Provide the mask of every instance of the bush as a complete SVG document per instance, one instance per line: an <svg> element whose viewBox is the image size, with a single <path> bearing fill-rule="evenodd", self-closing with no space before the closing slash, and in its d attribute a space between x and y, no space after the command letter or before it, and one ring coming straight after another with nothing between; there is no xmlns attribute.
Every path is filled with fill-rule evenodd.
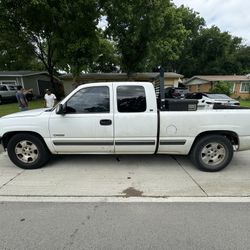
<svg viewBox="0 0 250 250"><path fill-rule="evenodd" d="M210 93L221 94L225 94L229 96L230 96L231 92L231 90L230 83L222 81L218 83L217 83L214 85L212 90L210 90Z"/></svg>

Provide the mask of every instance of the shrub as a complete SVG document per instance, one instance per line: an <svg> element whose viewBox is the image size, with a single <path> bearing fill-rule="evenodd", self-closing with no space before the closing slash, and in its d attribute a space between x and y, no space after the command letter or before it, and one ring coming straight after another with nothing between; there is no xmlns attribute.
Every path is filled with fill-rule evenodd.
<svg viewBox="0 0 250 250"><path fill-rule="evenodd" d="M221 94L225 94L229 96L230 96L231 92L231 88L230 83L222 81L217 83L216 83L210 91L210 93Z"/></svg>

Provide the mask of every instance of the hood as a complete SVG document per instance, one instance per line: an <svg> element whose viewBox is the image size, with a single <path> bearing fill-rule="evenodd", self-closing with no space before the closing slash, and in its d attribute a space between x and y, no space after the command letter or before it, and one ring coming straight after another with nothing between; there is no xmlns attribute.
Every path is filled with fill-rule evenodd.
<svg viewBox="0 0 250 250"><path fill-rule="evenodd" d="M19 112L4 116L1 118L9 118L24 117L33 117L38 116L45 112L47 110L51 110L47 108L42 108L44 109L37 109L25 111Z"/></svg>

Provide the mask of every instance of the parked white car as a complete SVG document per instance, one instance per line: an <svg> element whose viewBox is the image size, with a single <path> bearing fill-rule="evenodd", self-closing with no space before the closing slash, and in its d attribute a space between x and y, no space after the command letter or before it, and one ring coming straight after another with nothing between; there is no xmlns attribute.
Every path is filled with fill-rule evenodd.
<svg viewBox="0 0 250 250"><path fill-rule="evenodd" d="M197 101L191 100L181 100L175 99L166 101L166 105L157 106L157 99L153 83L139 82L108 82L81 85L71 93L53 109L40 109L16 113L0 118L0 141L14 164L25 169L32 169L42 167L48 161L51 154L173 154L190 155L193 162L199 169L207 171L219 171L229 164L235 150L250 150L250 110L196 110Z"/></svg>
<svg viewBox="0 0 250 250"><path fill-rule="evenodd" d="M216 94L208 93L204 93L202 99L206 101L206 102L210 102L224 105L231 106L236 106L234 105L239 106L240 104L240 102L224 94Z"/></svg>
<svg viewBox="0 0 250 250"><path fill-rule="evenodd" d="M220 105L231 106L239 106L240 104L240 102L224 94L220 94L206 93L199 92L197 93L190 93L186 94L185 98L188 99L194 99L198 100L198 109L210 109L214 107L214 104Z"/></svg>

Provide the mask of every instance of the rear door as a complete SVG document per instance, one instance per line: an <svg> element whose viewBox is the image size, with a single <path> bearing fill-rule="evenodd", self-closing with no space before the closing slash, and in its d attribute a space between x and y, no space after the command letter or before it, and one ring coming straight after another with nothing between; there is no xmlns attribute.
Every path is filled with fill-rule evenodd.
<svg viewBox="0 0 250 250"><path fill-rule="evenodd" d="M149 153L154 153L156 145L157 129L157 115L156 100L152 84L148 83L136 83L114 83L114 101L115 141L115 151L117 154L121 153L126 154Z"/></svg>
<svg viewBox="0 0 250 250"><path fill-rule="evenodd" d="M111 84L106 86L97 84L95 85L89 85L81 89L69 98L66 103L66 114L64 115L53 113L50 118L49 125L52 142L56 151L60 153L114 153L113 122L113 109L112 86Z"/></svg>

